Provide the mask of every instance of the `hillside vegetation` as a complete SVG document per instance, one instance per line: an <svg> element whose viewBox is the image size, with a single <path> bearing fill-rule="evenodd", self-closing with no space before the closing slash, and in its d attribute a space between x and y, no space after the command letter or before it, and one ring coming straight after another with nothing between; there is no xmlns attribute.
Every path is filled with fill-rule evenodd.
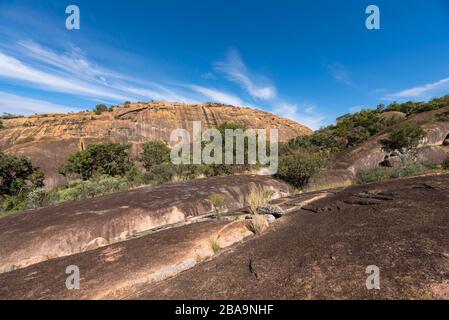
<svg viewBox="0 0 449 320"><path fill-rule="evenodd" d="M24 156L7 155L0 151L0 212L6 213L103 195L113 192L127 190L143 185L149 185L188 180L200 177L209 177L248 172L259 169L259 164L226 165L222 164L200 165L187 164L175 165L170 161L170 149L166 142L159 139L145 142L139 155L130 155L131 144L114 142L92 143L69 155L66 161L58 167L58 172L66 178L64 186L48 192L44 191L44 175L39 169L34 167L29 159ZM388 148L404 153L415 148L427 134L419 124L400 123L414 114L440 109L449 105L449 95L426 102L417 102L393 103L387 106L381 105L374 109L365 109L359 112L340 117L335 124L320 129L310 135L300 136L279 145L279 164L277 177L300 189L306 188L312 178L316 177L341 153L360 144L381 133L388 133L388 138L384 143ZM418 164L399 168L375 168L361 171L356 180L361 183L377 181L431 171L435 169ZM222 134L227 129L246 129L247 126L226 122L216 127ZM99 105L94 108L96 113L113 112L113 108ZM447 121L444 113L438 115L438 121ZM442 163L443 168L449 168L449 158ZM245 140L245 158L247 162L248 144ZM16 118L20 116L3 115L4 119Z"/></svg>

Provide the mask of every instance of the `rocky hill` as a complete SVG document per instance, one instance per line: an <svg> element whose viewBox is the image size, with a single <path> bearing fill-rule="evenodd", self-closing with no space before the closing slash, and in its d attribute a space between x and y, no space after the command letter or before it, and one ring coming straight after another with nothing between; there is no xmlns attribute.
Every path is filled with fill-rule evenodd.
<svg viewBox="0 0 449 320"><path fill-rule="evenodd" d="M444 159L449 156L449 120L442 121L442 116L449 112L449 107L445 107L437 110L419 113L407 117L399 112L387 112L382 115L397 117L401 119L397 124L387 130L381 132L361 144L340 153L332 162L329 168L322 173L319 178L312 183L312 187L332 186L350 184L361 170L374 168L380 166L384 161L388 161L392 167L396 163L400 164L401 160L405 156L411 157L414 162L430 165L436 165L441 164ZM388 137L392 129L401 127L408 123L420 125L426 131L426 138L421 141L418 147L414 150L412 154L404 155L399 154L386 148L384 142Z"/></svg>
<svg viewBox="0 0 449 320"><path fill-rule="evenodd" d="M57 173L57 169L65 160L69 154L80 149L83 145L93 142L107 142L111 141L132 144L132 152L136 154L140 150L139 146L144 142L150 140L163 140L168 142L172 131L179 128L186 129L192 132L193 121L201 121L202 129L213 128L224 122L231 122L255 129L274 128L279 129L279 141L285 141L301 135L307 135L313 133L310 129L291 120L279 117L270 113L259 110L214 104L193 105L165 102L152 102L130 104L115 108L110 112L104 112L98 115L93 112L82 112L74 114L59 114L37 115L29 117L12 119L3 121L4 128L0 132L0 148L7 153L23 154L29 157L35 166L39 167L44 173L46 177L46 187L51 189L63 183L63 177Z"/></svg>

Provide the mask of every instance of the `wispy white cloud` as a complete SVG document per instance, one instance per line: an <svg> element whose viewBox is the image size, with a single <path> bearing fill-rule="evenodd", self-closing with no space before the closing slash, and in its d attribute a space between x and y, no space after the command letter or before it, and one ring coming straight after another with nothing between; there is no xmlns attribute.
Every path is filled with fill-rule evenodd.
<svg viewBox="0 0 449 320"><path fill-rule="evenodd" d="M191 88L195 91L209 98L213 102L219 102L221 103L228 104L236 106L242 106L243 104L242 100L239 98L233 95L226 93L222 91L212 89L203 87L202 86L192 85Z"/></svg>
<svg viewBox="0 0 449 320"><path fill-rule="evenodd" d="M0 51L0 77L7 78L31 84L44 90L68 93L85 96L117 100L121 100L121 101L129 99L127 96L118 94L112 91L95 85L91 83L82 82L50 72L41 70L25 64L13 57L6 55Z"/></svg>
<svg viewBox="0 0 449 320"><path fill-rule="evenodd" d="M214 74L215 73L210 72L206 72L202 74L201 75L202 78L207 80L211 80L216 78Z"/></svg>
<svg viewBox="0 0 449 320"><path fill-rule="evenodd" d="M43 47L34 41L27 40L25 41L19 41L18 45L23 48L23 52L37 61L39 61L61 70L77 75L81 75L93 77L98 77L99 80L104 82L105 78L112 76L117 77L119 75L109 70L103 69L89 61L81 49L75 46L71 45L71 51L64 52L59 54L53 51Z"/></svg>
<svg viewBox="0 0 449 320"><path fill-rule="evenodd" d="M26 115L37 113L50 113L67 112L77 110L74 108L58 104L54 104L50 102L42 100L23 97L8 93L4 92L0 92L0 109L4 112Z"/></svg>
<svg viewBox="0 0 449 320"><path fill-rule="evenodd" d="M239 105L243 102L239 97L217 90L190 84L178 83L170 85L163 85L159 83L134 78L97 65L91 62L78 47L71 46L71 51L56 52L32 41L18 41L16 50L16 54L12 56L0 51L0 78L11 79L23 85L39 88L51 92L61 92L89 98L93 100L115 102L143 100L149 100L172 101L188 103L198 103L210 101Z"/></svg>
<svg viewBox="0 0 449 320"><path fill-rule="evenodd" d="M353 84L352 83L350 79L350 76L348 68L341 63L337 62L333 62L335 63L326 64L326 67L333 78L338 81L345 84L349 85Z"/></svg>
<svg viewBox="0 0 449 320"><path fill-rule="evenodd" d="M272 112L281 116L291 119L312 129L316 130L323 126L323 122L326 116L317 113L314 106L309 106L301 108L296 104L282 102L275 105Z"/></svg>
<svg viewBox="0 0 449 320"><path fill-rule="evenodd" d="M392 99L400 99L417 98L426 99L430 98L439 93L443 93L449 89L449 78L445 78L438 81L420 86L415 87L407 89L385 96L385 99L391 100Z"/></svg>
<svg viewBox="0 0 449 320"><path fill-rule="evenodd" d="M277 90L272 84L262 84L257 82L269 82L267 79L255 80L255 76L251 75L242 59L237 51L233 49L230 49L227 54L225 61L217 62L214 66L216 71L223 73L231 81L235 82L247 91L250 96L256 99L268 100L276 97Z"/></svg>

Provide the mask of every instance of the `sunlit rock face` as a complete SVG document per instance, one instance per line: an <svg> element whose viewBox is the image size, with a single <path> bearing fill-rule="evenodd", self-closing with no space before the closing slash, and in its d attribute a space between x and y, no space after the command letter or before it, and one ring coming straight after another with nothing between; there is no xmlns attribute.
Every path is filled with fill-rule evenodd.
<svg viewBox="0 0 449 320"><path fill-rule="evenodd" d="M310 129L291 120L258 110L238 107L212 104L193 105L167 102L153 102L151 103L139 103L118 107L111 111L97 115L92 112L82 112L75 114L58 114L40 115L3 121L4 128L0 133L0 148L7 153L14 153L23 154L29 157L35 166L39 167L44 173L46 177L46 189L52 189L64 183L64 177L58 174L57 169L67 158L72 152L82 149L88 144L94 142L112 142L131 143L133 155L137 155L140 151L141 144L149 140L162 140L170 143L170 133L175 129L186 129L192 134L194 121L200 121L202 130L216 127L225 122L231 122L255 129L264 129L275 128L279 130L279 141L287 141L298 136L312 134Z"/></svg>

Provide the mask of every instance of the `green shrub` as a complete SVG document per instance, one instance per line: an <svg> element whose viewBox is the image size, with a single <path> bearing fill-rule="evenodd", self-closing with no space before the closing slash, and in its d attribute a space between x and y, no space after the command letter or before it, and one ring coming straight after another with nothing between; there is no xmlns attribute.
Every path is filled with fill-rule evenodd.
<svg viewBox="0 0 449 320"><path fill-rule="evenodd" d="M443 169L448 170L449 170L449 157L448 157L443 161L442 165Z"/></svg>
<svg viewBox="0 0 449 320"><path fill-rule="evenodd" d="M36 209L42 207L45 203L46 195L45 191L41 188L36 188L34 189L27 189L18 194L13 196L5 195L0 198L0 217L19 211L30 209Z"/></svg>
<svg viewBox="0 0 449 320"><path fill-rule="evenodd" d="M400 149L405 148L409 149L417 146L420 140L426 136L426 132L419 125L410 123L403 126L399 128L394 130L390 133L388 142L391 148L396 149Z"/></svg>
<svg viewBox="0 0 449 320"><path fill-rule="evenodd" d="M128 180L124 177L115 177L103 175L87 181L81 180L74 181L67 187L52 191L48 196L47 200L48 204L56 204L83 199L96 197L116 192L127 190L130 186Z"/></svg>
<svg viewBox="0 0 449 320"><path fill-rule="evenodd" d="M108 107L106 105L102 104L97 104L99 105L96 105L93 111L95 112L95 114L99 115L103 113L104 112L108 111Z"/></svg>
<svg viewBox="0 0 449 320"><path fill-rule="evenodd" d="M286 143L280 145L280 155L292 154L300 150L308 150L313 152L320 151L325 151L329 153L337 153L350 147L356 146L365 141L372 136L392 126L398 120L390 119L381 119L380 116L382 112L382 105L374 110L365 109L354 114L348 114L337 119L337 124L322 128L316 131L310 136L303 136L293 139Z"/></svg>
<svg viewBox="0 0 449 320"><path fill-rule="evenodd" d="M94 174L116 176L123 176L132 170L134 170L134 166L128 154L129 145L125 145L117 143L98 143L98 144L89 144L86 149L70 155L65 164L64 164L59 168L59 172L64 175L73 174L79 175L84 180L91 178Z"/></svg>
<svg viewBox="0 0 449 320"><path fill-rule="evenodd" d="M44 175L38 170L40 169L34 167L29 159L23 156L6 155L0 150L0 197L5 196L16 196L23 192L27 192L30 190L43 187L44 183Z"/></svg>
<svg viewBox="0 0 449 320"><path fill-rule="evenodd" d="M149 168L145 173L143 176L143 183L146 184L160 184L170 182L176 174L176 171L173 165L169 164L162 164L160 165L154 165Z"/></svg>
<svg viewBox="0 0 449 320"><path fill-rule="evenodd" d="M150 170L153 165L159 165L170 162L170 148L162 141L151 141L144 143L142 152L140 161L141 160L146 170Z"/></svg>
<svg viewBox="0 0 449 320"><path fill-rule="evenodd" d="M327 156L321 152L315 152L297 151L296 153L289 155L280 157L279 162L277 176L296 187L303 188L308 184L309 180L317 175L322 167L324 167L327 162Z"/></svg>
<svg viewBox="0 0 449 320"><path fill-rule="evenodd" d="M427 102L414 102L410 101L406 102L400 104L395 102L389 105L384 111L399 111L407 114L408 115L440 109L449 105L449 95L447 95L442 97L433 99Z"/></svg>
<svg viewBox="0 0 449 320"><path fill-rule="evenodd" d="M26 207L29 209L35 209L39 208L43 206L46 198L46 193L44 189L40 188L35 188L28 193L26 197Z"/></svg>
<svg viewBox="0 0 449 320"><path fill-rule="evenodd" d="M436 169L415 163L412 163L399 168L383 167L378 167L364 170L360 171L357 175L356 182L360 184L385 181L390 179L411 176L432 172Z"/></svg>
<svg viewBox="0 0 449 320"><path fill-rule="evenodd" d="M19 115L3 112L3 114L4 115L0 116L0 119L8 120L9 119L24 118L24 116L23 115Z"/></svg>
<svg viewBox="0 0 449 320"><path fill-rule="evenodd" d="M2 121L0 119L0 130L4 129L4 126Z"/></svg>
<svg viewBox="0 0 449 320"><path fill-rule="evenodd" d="M350 147L355 146L365 141L370 137L370 133L369 130L363 127L356 127L347 134L348 146Z"/></svg>
<svg viewBox="0 0 449 320"><path fill-rule="evenodd" d="M377 168L363 170L358 173L357 176L356 182L360 184L375 182L385 181L386 180L391 179L393 170L391 169L393 168L385 167L375 167Z"/></svg>
<svg viewBox="0 0 449 320"><path fill-rule="evenodd" d="M209 176L208 174L209 166L205 165L195 165L191 164L187 165L174 165L170 163L163 163L163 164L151 166L141 177L140 181L144 184L160 184L170 182L182 181L186 181L194 179L200 176Z"/></svg>

